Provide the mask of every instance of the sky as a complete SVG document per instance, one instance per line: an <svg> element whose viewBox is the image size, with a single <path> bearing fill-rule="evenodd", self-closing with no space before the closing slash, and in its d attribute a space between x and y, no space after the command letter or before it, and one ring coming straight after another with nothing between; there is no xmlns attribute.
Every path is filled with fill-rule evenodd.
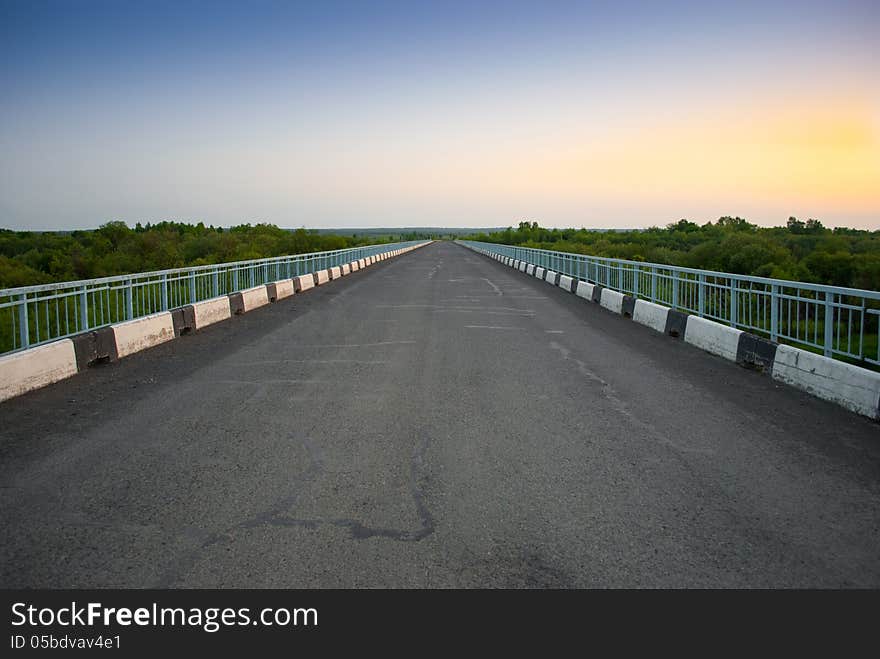
<svg viewBox="0 0 880 659"><path fill-rule="evenodd" d="M766 226L784 224L789 216L820 219L825 225L880 229L880 1L828 2L725 1L603 2L262 2L0 1L0 227L34 230L92 228L108 221L200 221L217 226L266 221L283 227L508 226L527 219L551 227L648 227L687 218L701 223L734 214Z"/></svg>

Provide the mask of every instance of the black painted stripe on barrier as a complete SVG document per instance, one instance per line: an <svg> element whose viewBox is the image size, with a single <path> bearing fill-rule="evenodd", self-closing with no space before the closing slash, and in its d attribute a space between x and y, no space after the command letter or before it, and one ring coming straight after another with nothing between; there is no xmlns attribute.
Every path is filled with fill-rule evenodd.
<svg viewBox="0 0 880 659"><path fill-rule="evenodd" d="M70 337L74 347L77 366L78 371L82 371L97 360L97 352L94 332L87 332Z"/></svg>
<svg viewBox="0 0 880 659"><path fill-rule="evenodd" d="M243 297L241 293L237 292L228 294L231 315L240 315L244 313L244 308Z"/></svg>
<svg viewBox="0 0 880 659"><path fill-rule="evenodd" d="M561 273L556 272L558 273L555 273L553 278L553 282L552 282L554 286L558 286L560 280L561 274Z"/></svg>
<svg viewBox="0 0 880 659"><path fill-rule="evenodd" d="M671 336L683 339L685 334L688 314L671 309L669 308L666 321L665 334Z"/></svg>
<svg viewBox="0 0 880 659"><path fill-rule="evenodd" d="M622 310L621 308L622 315L628 318L632 318L634 313L635 303L636 299L629 295L624 295L622 302Z"/></svg>
<svg viewBox="0 0 880 659"><path fill-rule="evenodd" d="M94 364L99 363L116 361L118 357L115 335L111 327L106 327L82 333L70 337L74 347L77 369L81 371Z"/></svg>
<svg viewBox="0 0 880 659"><path fill-rule="evenodd" d="M736 359L737 363L744 366L767 372L772 372L772 370L778 345L771 341L743 331L739 338Z"/></svg>
<svg viewBox="0 0 880 659"><path fill-rule="evenodd" d="M595 303L601 303L601 294L603 287L597 284L598 285L594 285L592 292L592 296L591 300Z"/></svg>
<svg viewBox="0 0 880 659"><path fill-rule="evenodd" d="M576 278L571 278L571 282L569 288L569 292L574 293L576 293L579 280Z"/></svg>
<svg viewBox="0 0 880 659"><path fill-rule="evenodd" d="M170 310L175 337L179 337L182 335L191 333L195 327L195 319L194 308L191 304L183 307Z"/></svg>

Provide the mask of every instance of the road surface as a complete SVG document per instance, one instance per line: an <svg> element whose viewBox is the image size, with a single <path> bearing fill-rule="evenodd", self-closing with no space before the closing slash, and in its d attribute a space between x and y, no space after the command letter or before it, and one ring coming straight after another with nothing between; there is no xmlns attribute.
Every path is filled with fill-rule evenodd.
<svg viewBox="0 0 880 659"><path fill-rule="evenodd" d="M0 405L0 579L5 587L682 587L880 586L880 426L625 319L454 244L440 242L300 295Z"/></svg>

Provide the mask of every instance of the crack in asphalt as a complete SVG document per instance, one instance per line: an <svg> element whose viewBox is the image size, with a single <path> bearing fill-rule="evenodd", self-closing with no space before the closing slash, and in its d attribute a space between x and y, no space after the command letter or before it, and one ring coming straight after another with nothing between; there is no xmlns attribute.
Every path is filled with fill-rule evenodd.
<svg viewBox="0 0 880 659"><path fill-rule="evenodd" d="M205 549L223 542L231 542L236 530L257 528L262 526L285 527L298 527L313 530L323 526L330 526L347 529L353 539L360 540L376 537L386 538L401 542L417 542L434 533L435 529L434 519L426 502L426 495L419 481L425 480L425 456L430 442L429 435L424 431L410 459L410 491L419 520L418 529L399 529L383 527L373 527L351 518L325 518L303 519L289 516L285 513L296 503L304 486L314 480L324 469L324 461L320 450L311 439L303 439L303 445L310 457L308 469L293 482L296 486L291 493L277 500L268 508L245 520L231 526L222 531L206 532L190 526L183 530L183 535L194 536L198 544L189 550L161 575L155 587L160 588L169 588L174 586L186 571L194 566Z"/></svg>

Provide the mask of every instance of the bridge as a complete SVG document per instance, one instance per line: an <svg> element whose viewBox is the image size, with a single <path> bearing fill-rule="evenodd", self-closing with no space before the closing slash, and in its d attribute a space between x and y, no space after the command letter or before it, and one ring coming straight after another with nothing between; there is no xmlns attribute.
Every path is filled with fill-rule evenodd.
<svg viewBox="0 0 880 659"><path fill-rule="evenodd" d="M876 421L652 328L504 263L513 257L439 241L289 296L276 290L276 301L243 313L0 403L1 581L4 587L668 587L880 586L880 438Z"/></svg>

